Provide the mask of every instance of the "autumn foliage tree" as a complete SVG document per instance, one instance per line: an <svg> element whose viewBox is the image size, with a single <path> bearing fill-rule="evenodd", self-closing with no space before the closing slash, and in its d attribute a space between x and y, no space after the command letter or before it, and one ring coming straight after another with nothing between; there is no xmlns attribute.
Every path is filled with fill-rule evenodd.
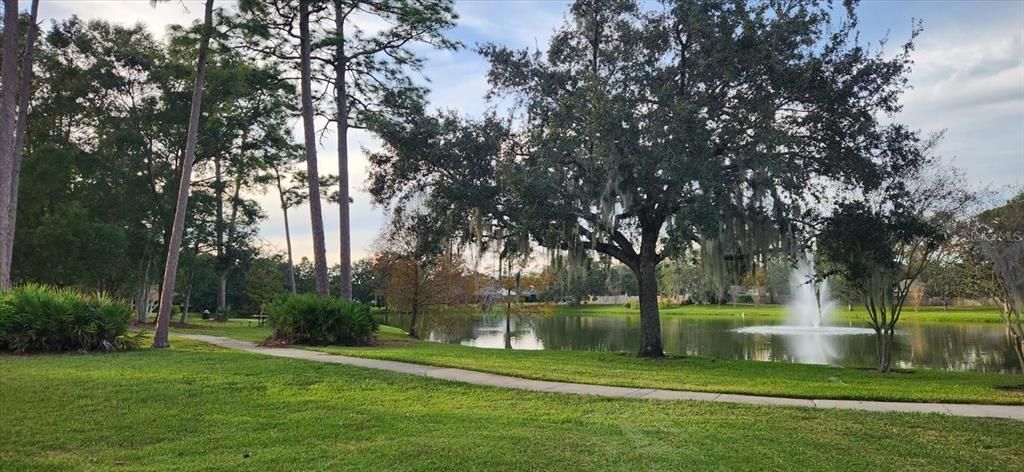
<svg viewBox="0 0 1024 472"><path fill-rule="evenodd" d="M442 252L443 242L447 239L430 220L427 216L402 208L396 211L389 226L382 234L379 243L380 247L372 262L375 278L381 281L381 294L389 310L410 315L409 336L419 337L419 326L423 316L433 309L464 304L473 299L476 292L476 276L466 266L462 258L455 254Z"/></svg>

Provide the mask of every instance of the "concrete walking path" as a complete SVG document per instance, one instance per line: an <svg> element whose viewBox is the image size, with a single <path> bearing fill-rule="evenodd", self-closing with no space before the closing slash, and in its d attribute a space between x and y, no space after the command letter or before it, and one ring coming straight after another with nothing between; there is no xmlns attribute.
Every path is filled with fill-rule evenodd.
<svg viewBox="0 0 1024 472"><path fill-rule="evenodd" d="M664 400L690 400L745 404L834 409L847 409L880 412L902 412L935 413L958 416L1002 418L1024 421L1024 406L938 403L922 403L813 399L802 399L778 397L667 390L660 389L621 387L535 380L456 368L449 368L402 362L351 357L301 349L260 347L255 343L217 336L174 333L174 336L200 341L223 347L271 356L320 362L342 364L389 371L472 384L532 391L625 398Z"/></svg>

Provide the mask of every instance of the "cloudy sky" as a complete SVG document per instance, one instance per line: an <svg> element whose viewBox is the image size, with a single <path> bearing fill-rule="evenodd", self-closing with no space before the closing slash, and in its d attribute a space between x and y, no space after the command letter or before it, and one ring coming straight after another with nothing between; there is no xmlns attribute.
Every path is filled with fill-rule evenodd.
<svg viewBox="0 0 1024 472"><path fill-rule="evenodd" d="M946 137L938 151L946 160L963 169L972 184L1005 187L1024 187L1024 1L890 1L864 1L858 10L861 20L861 39L874 42L888 34L893 45L900 44L909 36L914 20L922 20L924 27L913 56L916 63L911 79L913 89L905 96L902 122L925 131L946 131ZM460 110L464 114L478 114L486 109L486 64L472 49L477 43L494 42L516 47L542 47L568 11L568 2L551 0L474 0L455 3L460 19L449 35L468 46L458 52L430 53L425 75L430 80L431 100L436 108ZM202 15L202 0L173 0L153 8L147 0L41 0L40 16L45 21L75 16L129 24L141 21L160 37L168 25L193 22ZM356 259L367 255L384 220L383 210L372 206L364 189L366 163L363 150L378 146L373 137L357 132L349 138L354 205L352 209L353 252ZM269 250L284 250L283 220L273 195L258 196L270 218L262 225L261 236ZM297 256L312 256L308 208L296 208L292 214L293 242ZM337 206L325 207L329 262L338 261L338 225ZM324 136L319 154L322 173L337 173L335 136ZM230 7L232 1L218 0L218 6Z"/></svg>

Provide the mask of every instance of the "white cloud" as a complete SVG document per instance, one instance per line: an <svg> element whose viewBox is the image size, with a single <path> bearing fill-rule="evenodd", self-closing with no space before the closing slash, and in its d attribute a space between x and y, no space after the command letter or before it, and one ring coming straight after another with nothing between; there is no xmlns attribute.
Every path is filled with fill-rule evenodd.
<svg viewBox="0 0 1024 472"><path fill-rule="evenodd" d="M173 0L152 5L149 0L49 0L40 2L39 17L43 19L65 19L73 15L89 20L102 20L124 24L143 23L155 36L160 37L165 33L168 26L176 24L185 25L202 18L204 4L203 0ZM221 7L222 1L216 5Z"/></svg>
<svg viewBox="0 0 1024 472"><path fill-rule="evenodd" d="M913 55L916 64L909 80L914 88L904 96L904 111L897 119L926 132L946 130L946 137L936 152L966 171L969 182L999 186L1024 184L1024 29L1021 24L1008 22L988 28L981 33L965 34L961 31L953 31L947 34L937 31L926 31Z"/></svg>

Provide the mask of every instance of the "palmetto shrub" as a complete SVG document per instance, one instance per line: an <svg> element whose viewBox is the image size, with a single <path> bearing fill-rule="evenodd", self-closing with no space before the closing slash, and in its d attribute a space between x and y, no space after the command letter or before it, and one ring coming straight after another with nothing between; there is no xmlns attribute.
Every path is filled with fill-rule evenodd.
<svg viewBox="0 0 1024 472"><path fill-rule="evenodd" d="M329 344L352 345L366 344L372 341L377 324L369 312L369 307L361 303L330 297L323 297L312 294L288 294L275 299L264 308L273 331L273 337L278 340L299 344L325 345Z"/></svg>
<svg viewBox="0 0 1024 472"><path fill-rule="evenodd" d="M45 352L111 350L122 350L137 347L137 336L125 336L132 313L131 308L125 303L100 293L86 295L70 289L61 289L31 284L0 292L0 350L18 352Z"/></svg>
<svg viewBox="0 0 1024 472"><path fill-rule="evenodd" d="M225 322L232 318L238 317L232 307L224 307L215 311L212 316L215 321Z"/></svg>

